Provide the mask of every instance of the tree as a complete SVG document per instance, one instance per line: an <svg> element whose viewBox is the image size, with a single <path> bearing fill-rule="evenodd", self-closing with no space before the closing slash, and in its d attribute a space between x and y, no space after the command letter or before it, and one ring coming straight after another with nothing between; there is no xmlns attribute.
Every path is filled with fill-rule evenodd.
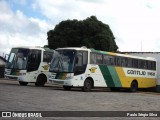
<svg viewBox="0 0 160 120"><path fill-rule="evenodd" d="M56 25L54 29L47 32L48 38L48 44L49 48L54 49L62 47L78 47L85 46L89 48L93 48L97 50L110 51L117 51L118 47L116 44L114 35L113 34L110 28L107 24L105 24L98 20L97 19L95 16L92 16L82 21L74 20L68 20L60 22L58 25Z"/></svg>

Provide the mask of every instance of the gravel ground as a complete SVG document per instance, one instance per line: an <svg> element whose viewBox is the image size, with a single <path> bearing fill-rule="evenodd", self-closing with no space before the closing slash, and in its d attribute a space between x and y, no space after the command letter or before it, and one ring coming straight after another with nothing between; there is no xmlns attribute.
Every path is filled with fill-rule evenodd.
<svg viewBox="0 0 160 120"><path fill-rule="evenodd" d="M50 85L48 84L44 87L35 87L34 84L30 84L27 86L20 86L17 81L0 79L0 111L160 111L160 93L147 92L141 91L135 92L137 93L132 93L125 91L112 92L108 89L107 88L95 89L90 92L82 92L80 88L75 88L70 91L64 91L61 86ZM64 119L69 120L84 119L88 120L99 119L105 120L108 119L108 120L113 119L119 120L123 119L132 120L138 119L147 120L145 119L155 120L160 119L160 117L145 117L147 118L142 117L138 118L139 117L128 117L126 118L122 117L118 118L108 117L102 117L98 118L94 117L82 117L78 118L68 117L49 117L45 119L48 119L48 120L53 119L57 120ZM15 118L16 120L23 119L21 118ZM29 120L33 118L23 118ZM34 119L44 119L42 118L34 118ZM9 118L4 118L7 119Z"/></svg>

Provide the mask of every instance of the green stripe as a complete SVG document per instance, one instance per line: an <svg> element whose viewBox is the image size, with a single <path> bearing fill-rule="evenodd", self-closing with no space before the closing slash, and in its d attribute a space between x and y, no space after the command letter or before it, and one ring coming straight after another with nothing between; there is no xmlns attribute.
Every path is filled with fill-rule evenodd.
<svg viewBox="0 0 160 120"><path fill-rule="evenodd" d="M116 71L115 67L110 67L112 66L108 67L109 70L113 81L116 88L117 87L122 87L122 85L120 81L119 77Z"/></svg>
<svg viewBox="0 0 160 120"><path fill-rule="evenodd" d="M110 66L106 67L108 66L103 65L99 65L99 67L101 71L106 83L108 87L122 87L120 80L114 67Z"/></svg>
<svg viewBox="0 0 160 120"><path fill-rule="evenodd" d="M107 54L107 52L105 51L101 51L93 49L90 49L91 51L96 53L103 54Z"/></svg>
<svg viewBox="0 0 160 120"><path fill-rule="evenodd" d="M114 83L111 75L109 70L107 66L101 65L99 65L99 67L101 71L106 83L108 87L114 87Z"/></svg>

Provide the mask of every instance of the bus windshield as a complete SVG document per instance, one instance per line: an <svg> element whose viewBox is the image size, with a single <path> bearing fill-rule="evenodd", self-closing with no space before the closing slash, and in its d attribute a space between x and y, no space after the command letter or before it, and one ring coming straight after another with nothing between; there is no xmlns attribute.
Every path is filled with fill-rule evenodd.
<svg viewBox="0 0 160 120"><path fill-rule="evenodd" d="M72 73L73 71L74 66L75 56L76 51L74 50L58 50L54 52L53 58L51 62L50 69L51 72L63 72Z"/></svg>
<svg viewBox="0 0 160 120"><path fill-rule="evenodd" d="M16 69L21 70L22 69L26 69L28 56L29 52L29 49L17 48L12 48L12 49L8 58L8 61L6 65L6 68L12 69Z"/></svg>

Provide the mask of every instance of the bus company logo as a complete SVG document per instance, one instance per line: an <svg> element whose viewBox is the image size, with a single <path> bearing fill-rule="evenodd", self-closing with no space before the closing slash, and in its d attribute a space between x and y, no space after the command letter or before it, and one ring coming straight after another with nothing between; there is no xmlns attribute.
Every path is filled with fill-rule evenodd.
<svg viewBox="0 0 160 120"><path fill-rule="evenodd" d="M95 73L95 72L97 68L95 67L90 68L92 69L88 69L92 72L90 73Z"/></svg>
<svg viewBox="0 0 160 120"><path fill-rule="evenodd" d="M11 112L2 112L2 117L11 117Z"/></svg>
<svg viewBox="0 0 160 120"><path fill-rule="evenodd" d="M41 67L45 68L44 69L44 70L48 70L49 69L49 65L45 65Z"/></svg>

